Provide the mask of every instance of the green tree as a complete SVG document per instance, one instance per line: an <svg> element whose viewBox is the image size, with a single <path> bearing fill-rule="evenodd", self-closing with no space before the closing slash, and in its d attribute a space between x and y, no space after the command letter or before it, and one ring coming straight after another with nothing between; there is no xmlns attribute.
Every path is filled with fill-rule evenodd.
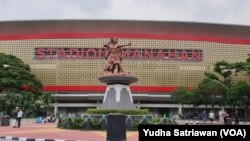
<svg viewBox="0 0 250 141"><path fill-rule="evenodd" d="M204 77L202 81L199 85L199 89L198 92L200 95L201 103L206 105L206 107L207 109L207 105L210 104L214 107L215 103L220 103L221 106L227 104L225 100L225 98L227 98L226 94L227 88L224 83L221 82L223 81L217 81L217 79L211 79L211 77Z"/></svg>
<svg viewBox="0 0 250 141"><path fill-rule="evenodd" d="M184 87L178 87L176 90L171 93L171 101L178 104L181 104L182 108L185 103L185 99L184 98L187 92ZM184 114L184 111L183 112Z"/></svg>
<svg viewBox="0 0 250 141"><path fill-rule="evenodd" d="M37 95L32 92L28 91L23 91L22 93L21 91L21 96L20 100L18 104L18 107L22 107L23 111L25 111L26 114L29 115L33 114L34 111L38 109L35 108L35 100L37 99Z"/></svg>
<svg viewBox="0 0 250 141"><path fill-rule="evenodd" d="M247 82L239 82L235 84L235 83L231 81L233 76L232 74L238 75L236 74L241 73L249 78L250 74L250 54L248 54L248 58L247 58L246 62L239 62L231 63L224 61L220 61L215 64L213 69L215 73L205 73L205 76L209 78L214 81L214 85L215 89L214 88L208 93L214 93L214 89L215 91L216 89L215 93L217 93L217 95L220 95L220 100L218 103L221 105L229 105L233 107L242 105L246 105L242 107L246 107L250 105L249 104L248 101L247 103L248 97L245 92L247 92L248 87L246 86ZM242 92L242 94L235 94L239 92L239 87L242 91L246 89L246 91ZM205 93L210 90L208 89L200 88L205 90L202 92ZM246 108L244 108L246 113ZM248 84L249 86L249 81Z"/></svg>
<svg viewBox="0 0 250 141"><path fill-rule="evenodd" d="M20 99L20 95L18 95L10 91L6 91L6 94L3 96L1 96L2 100L3 100L0 105L1 105L2 109L6 114L11 115L11 111L17 106Z"/></svg>
<svg viewBox="0 0 250 141"><path fill-rule="evenodd" d="M250 75L250 54L248 54L248 58L247 58L246 62L240 62L232 63L232 67L236 73L237 74L238 73L242 73L247 76L249 77Z"/></svg>
<svg viewBox="0 0 250 141"><path fill-rule="evenodd" d="M181 104L183 104L181 105L185 104L185 102L184 98L187 92L184 87L180 87L178 88L174 91L171 93L171 100L176 103Z"/></svg>
<svg viewBox="0 0 250 141"><path fill-rule="evenodd" d="M0 54L0 93L6 90L8 90L19 93L19 92L24 91L30 91L37 92L41 91L43 86L40 80L36 78L36 76L35 75L31 73L29 65L25 64L22 60L12 55L8 55L1 53Z"/></svg>
<svg viewBox="0 0 250 141"><path fill-rule="evenodd" d="M50 104L52 101L52 99L51 94L45 93L43 95L38 98L35 102L35 106L38 111L42 111L45 112L50 105Z"/></svg>
<svg viewBox="0 0 250 141"><path fill-rule="evenodd" d="M195 89L189 90L187 90L183 87L179 87L179 88L172 92L171 94L171 98L172 102L177 103L182 105L182 108L184 104L188 104L189 106L190 109L192 104L194 108L195 106L199 105L200 101L199 102L198 94L197 94Z"/></svg>
<svg viewBox="0 0 250 141"><path fill-rule="evenodd" d="M246 82L242 81L240 81L232 85L228 91L228 92L230 103L233 107L234 109L237 106L242 107L244 108L245 114L245 120L247 117L247 110L250 104L250 84Z"/></svg>
<svg viewBox="0 0 250 141"><path fill-rule="evenodd" d="M200 94L198 89L196 88L192 88L191 90L187 90L182 99L184 104L189 104L189 108L192 104L193 106L194 107L200 107L198 106L202 104L202 98Z"/></svg>
<svg viewBox="0 0 250 141"><path fill-rule="evenodd" d="M203 88L201 87L201 93L204 94L204 102L207 103L209 102L207 101L211 101L211 102L215 100L214 95L215 95L220 98L219 99L218 104L222 106L227 106L228 104L230 105L229 97L227 91L231 86L233 84L232 81L232 75L235 71L235 67L234 63L230 63L226 61L223 60L215 63L213 70L216 73L206 72L205 73L205 79L201 82L200 86L201 86L204 84L201 83L205 83ZM209 96L209 94L212 94L212 96ZM206 77L208 78L210 79L206 79Z"/></svg>
<svg viewBox="0 0 250 141"><path fill-rule="evenodd" d="M223 61L216 62L214 66L213 70L216 74L209 72L205 72L205 76L211 79L213 79L223 83L226 85L230 85L231 82L233 69L232 64L231 64L228 62L223 60ZM218 75L220 76L217 76ZM220 79L221 78L223 79Z"/></svg>
<svg viewBox="0 0 250 141"><path fill-rule="evenodd" d="M188 104L189 106L189 110L191 107L191 105L194 105L194 93L191 91L187 91L184 96L183 98L183 102L184 104ZM189 111L190 113L190 110Z"/></svg>
<svg viewBox="0 0 250 141"><path fill-rule="evenodd" d="M13 109L18 106L18 107L22 107L23 111L27 113L34 113L36 108L35 101L39 99L45 100L40 97L44 97L44 93L42 90L43 86L40 80L36 78L37 77L33 74L31 72L29 65L25 64L22 60L12 55L7 55L3 53L0 53L0 102L1 100L0 106L1 110L5 112L6 113L11 115Z"/></svg>

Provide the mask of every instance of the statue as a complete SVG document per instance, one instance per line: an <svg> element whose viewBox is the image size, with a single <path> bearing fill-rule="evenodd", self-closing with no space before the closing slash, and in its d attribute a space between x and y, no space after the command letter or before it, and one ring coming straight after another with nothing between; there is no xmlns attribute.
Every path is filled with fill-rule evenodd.
<svg viewBox="0 0 250 141"><path fill-rule="evenodd" d="M107 50L105 58L107 61L104 71L104 74L100 77L98 78L101 83L103 83L107 84L107 85L103 101L101 108L108 109L115 109L113 108L122 109L136 109L136 107L133 103L133 101L130 88L130 84L134 83L138 81L138 78L129 73L125 73L123 70L122 65L123 56L122 55L122 47L129 46L131 46L131 43L124 45L118 45L118 39L116 38L111 38L109 43L103 45Z"/></svg>
<svg viewBox="0 0 250 141"><path fill-rule="evenodd" d="M110 42L109 42L102 47L104 47L108 49L108 52L105 58L108 60L108 61L104 70L105 74L124 74L124 72L122 66L122 49L120 48L127 46L131 46L131 43L130 43L126 45L118 45L118 39L116 38L112 38L111 37Z"/></svg>

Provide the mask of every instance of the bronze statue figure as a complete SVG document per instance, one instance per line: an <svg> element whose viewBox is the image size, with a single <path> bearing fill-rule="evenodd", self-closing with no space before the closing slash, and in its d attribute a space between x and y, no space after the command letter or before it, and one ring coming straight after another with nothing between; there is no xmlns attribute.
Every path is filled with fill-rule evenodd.
<svg viewBox="0 0 250 141"><path fill-rule="evenodd" d="M105 74L112 74L116 73L119 74L124 73L122 66L122 49L120 48L127 46L131 46L131 43L130 43L126 45L118 45L118 39L116 38L112 38L111 37L110 42L109 42L102 47L106 47L108 50L108 52L105 58L108 60L108 61L104 70Z"/></svg>

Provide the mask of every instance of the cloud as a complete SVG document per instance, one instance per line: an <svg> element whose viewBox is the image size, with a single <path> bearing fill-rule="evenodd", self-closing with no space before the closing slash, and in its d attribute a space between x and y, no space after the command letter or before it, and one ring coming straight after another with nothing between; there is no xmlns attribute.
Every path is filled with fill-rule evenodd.
<svg viewBox="0 0 250 141"><path fill-rule="evenodd" d="M196 8L190 4L189 6L189 10L187 10L185 5L176 3L169 3L165 1L161 0L129 0L123 1L117 0L113 0L113 4L110 8L105 11L104 16L106 18L119 19L123 19L144 20L155 20L159 21L163 20L168 21L183 21L188 20L193 18L193 14Z"/></svg>
<svg viewBox="0 0 250 141"><path fill-rule="evenodd" d="M1 21L8 20L29 20L50 19L80 19L93 18L98 17L99 13L102 13L110 2L109 0L101 1L103 0L3 0L1 1L0 10L0 19Z"/></svg>
<svg viewBox="0 0 250 141"><path fill-rule="evenodd" d="M168 21L176 21L199 22L233 24L250 25L250 19L247 17L250 12L250 2L247 0L1 0L0 11L0 21L13 20L32 20L55 19L107 19L130 20L145 20Z"/></svg>

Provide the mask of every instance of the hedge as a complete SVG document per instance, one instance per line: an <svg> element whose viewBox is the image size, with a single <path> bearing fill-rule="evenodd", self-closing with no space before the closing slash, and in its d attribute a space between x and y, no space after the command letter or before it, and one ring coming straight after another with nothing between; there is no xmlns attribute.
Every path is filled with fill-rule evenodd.
<svg viewBox="0 0 250 141"><path fill-rule="evenodd" d="M98 115L94 114L96 115L84 115L80 117L60 117L59 119L58 126L59 128L68 129L87 130L106 130L107 128L107 116L109 115ZM168 125L175 124L171 118L155 116L155 117L151 115L133 115L135 116L128 115L126 118L125 123L126 121L126 130L130 131L137 130L138 130L138 126L141 124L161 125Z"/></svg>
<svg viewBox="0 0 250 141"><path fill-rule="evenodd" d="M87 108L87 114L99 114L106 115L112 113L119 113L127 115L147 115L149 114L149 110L147 109L93 109L89 108L88 110Z"/></svg>

